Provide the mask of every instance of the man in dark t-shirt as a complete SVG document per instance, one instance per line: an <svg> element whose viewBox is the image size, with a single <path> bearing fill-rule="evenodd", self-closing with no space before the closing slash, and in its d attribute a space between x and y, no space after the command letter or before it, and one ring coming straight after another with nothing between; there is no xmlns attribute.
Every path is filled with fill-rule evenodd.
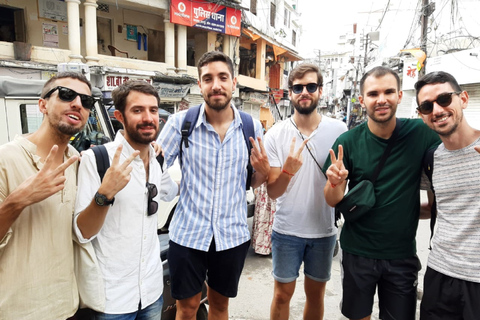
<svg viewBox="0 0 480 320"><path fill-rule="evenodd" d="M376 204L359 219L353 222L345 221L340 238L342 248L343 288L342 313L350 319L370 319L375 292L378 286L380 319L410 320L415 318L417 276L421 266L416 254L415 238L420 210L420 200L419 189L423 155L431 146L439 143L439 137L418 119L402 119L397 123L400 127L392 149L374 185ZM396 109L402 97L398 75L390 69L383 67L376 67L365 74L360 83L361 95L358 99L369 115L367 122L341 135L336 141L324 166L328 179L324 190L326 199L330 206L335 206L343 199L347 183L350 189L363 180L371 178L397 125Z"/></svg>

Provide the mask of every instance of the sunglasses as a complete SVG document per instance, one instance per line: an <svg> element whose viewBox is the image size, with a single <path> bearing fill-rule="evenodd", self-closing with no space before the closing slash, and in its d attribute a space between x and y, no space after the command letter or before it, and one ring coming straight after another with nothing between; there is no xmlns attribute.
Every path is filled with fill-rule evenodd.
<svg viewBox="0 0 480 320"><path fill-rule="evenodd" d="M62 101L69 102L73 101L77 96L79 96L83 107L90 110L93 109L94 104L95 102L95 98L89 95L81 94L71 89L61 86L57 86L46 93L43 99L45 99L49 98L52 94L54 92L58 89L58 96Z"/></svg>
<svg viewBox="0 0 480 320"><path fill-rule="evenodd" d="M150 216L156 213L158 209L158 203L152 199L157 196L158 192L156 185L147 182L146 187L147 185L148 193L148 216Z"/></svg>
<svg viewBox="0 0 480 320"><path fill-rule="evenodd" d="M314 83L310 83L306 85L298 84L296 84L290 87L290 88L295 94L299 94L303 92L304 87L306 87L308 92L310 93L314 93L317 89L319 86L318 84Z"/></svg>
<svg viewBox="0 0 480 320"><path fill-rule="evenodd" d="M450 105L452 102L452 96L453 94L457 94L457 95L461 93L461 91L457 91L455 92L448 92L440 94L437 97L434 101L426 101L422 102L417 109L418 111L419 112L425 115L432 113L434 105L434 102L435 102L442 107L446 107Z"/></svg>

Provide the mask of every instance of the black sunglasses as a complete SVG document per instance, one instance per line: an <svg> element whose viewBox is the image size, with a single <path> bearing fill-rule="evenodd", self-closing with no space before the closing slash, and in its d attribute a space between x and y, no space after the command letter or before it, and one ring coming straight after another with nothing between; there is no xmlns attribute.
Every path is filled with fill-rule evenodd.
<svg viewBox="0 0 480 320"><path fill-rule="evenodd" d="M442 107L446 107L450 105L452 102L452 96L453 94L457 94L457 95L461 93L461 91L457 91L455 92L448 92L439 94L435 100L431 101L425 101L420 104L417 108L418 112L419 112L425 115L432 113L434 105L434 101L435 102Z"/></svg>
<svg viewBox="0 0 480 320"><path fill-rule="evenodd" d="M43 99L46 99L50 97L52 93L58 90L58 96L62 101L69 102L73 101L77 96L80 96L80 99L83 107L90 110L93 109L94 104L95 102L95 98L89 95L82 94L78 93L72 89L61 86L57 86L46 93Z"/></svg>
<svg viewBox="0 0 480 320"><path fill-rule="evenodd" d="M310 83L306 85L298 84L292 85L290 88L295 94L299 94L303 92L304 87L306 87L308 92L310 93L314 93L317 89L320 86L316 83Z"/></svg>
<svg viewBox="0 0 480 320"><path fill-rule="evenodd" d="M150 216L156 213L158 209L158 203L152 199L157 196L158 192L156 185L147 182L146 187L147 185L148 193L148 216Z"/></svg>

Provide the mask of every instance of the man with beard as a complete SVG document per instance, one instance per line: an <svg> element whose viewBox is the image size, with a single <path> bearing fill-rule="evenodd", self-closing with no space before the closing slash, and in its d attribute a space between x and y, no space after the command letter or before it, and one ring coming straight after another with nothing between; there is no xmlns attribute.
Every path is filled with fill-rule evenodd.
<svg viewBox="0 0 480 320"><path fill-rule="evenodd" d="M0 147L0 281L1 285L0 304L0 319L65 319L71 317L77 310L79 301L76 281L74 275L74 258L72 236L72 220L76 189L76 178L78 153L69 143L71 137L83 129L95 101L91 94L91 86L88 80L81 74L66 72L53 77L45 83L38 103L40 112L45 115L37 132L23 136L18 136L12 141Z"/></svg>
<svg viewBox="0 0 480 320"><path fill-rule="evenodd" d="M360 82L360 102L367 112L368 121L341 135L336 141L324 166L328 179L324 192L328 204L335 206L343 199L348 178L350 190L363 180L371 179L397 125L398 133L390 153L374 184L376 200L375 205L359 219L353 222L346 220L343 226L340 239L342 250L343 286L342 313L350 319L370 319L375 292L378 286L380 318L384 320L408 320L415 319L418 271L421 266L416 254L416 246L415 239L420 210L420 197L419 190L423 155L430 147L439 143L439 137L418 119L397 119L395 114L402 97L399 76L389 68L376 67L365 73Z"/></svg>
<svg viewBox="0 0 480 320"><path fill-rule="evenodd" d="M464 118L463 109L467 108L469 97L468 93L462 90L455 78L451 74L439 71L425 75L415 85L418 107L417 109L425 123L440 136L442 142L434 152L432 180L436 198L437 226L432 242L432 246L424 279L424 293L420 309L420 320L461 319L469 320L480 319L480 305L477 300L480 295L480 255L478 249L480 245L480 202L479 198L480 188L480 155L480 131L471 127ZM431 202L424 211L430 212Z"/></svg>
<svg viewBox="0 0 480 320"><path fill-rule="evenodd" d="M244 139L240 114L231 101L236 84L232 60L222 52L214 51L203 54L198 63L198 84L205 101L201 106L198 119L192 123L193 130L188 139L188 149L184 144L182 160L182 179L180 187L180 198L170 228L170 245L168 255L169 268L171 272L172 295L177 301L177 319L195 319L201 296L202 283L208 277L209 318L228 320L228 297L235 297L249 244L250 235L247 222L246 189L248 150ZM167 122L158 140L164 151L166 163L170 167L179 155L180 145L182 141L182 126L187 111L172 115ZM256 171L252 177L251 187L256 187L266 181L270 167L261 141L262 127L258 120L254 120L255 134L260 145L260 150L251 136L250 139L253 146L250 161Z"/></svg>
<svg viewBox="0 0 480 320"><path fill-rule="evenodd" d="M328 154L330 148L338 136L348 130L343 122L323 116L316 112L322 93L323 78L317 66L313 64L305 63L299 65L291 71L288 79L289 95L291 102L295 108L294 115L290 118L274 125L265 137L265 147L271 167L267 185L268 195L277 201L272 237L273 275L275 283L270 319L288 319L290 301L294 291L301 264L304 263L306 302L304 312L304 319L323 319L326 282L330 279L330 273L337 232L334 222L334 213L332 208L327 205L323 196L319 196L318 191L325 185L326 179L321 167Z"/></svg>
<svg viewBox="0 0 480 320"><path fill-rule="evenodd" d="M157 235L157 212L159 200L170 201L178 194L178 186L170 177L167 172L163 172L156 158L154 150L150 143L156 139L159 131L159 117L158 112L160 99L156 90L146 82L131 80L116 88L111 94L116 108L115 116L123 125L125 129L118 132L114 142L105 144L111 164L101 182L97 169L95 156L92 150L86 151L82 158L78 176L78 194L75 208L74 229L80 243L92 242L100 270L103 277L105 296L104 310L96 310L95 319L160 319L163 305L163 271L160 256L160 247Z"/></svg>

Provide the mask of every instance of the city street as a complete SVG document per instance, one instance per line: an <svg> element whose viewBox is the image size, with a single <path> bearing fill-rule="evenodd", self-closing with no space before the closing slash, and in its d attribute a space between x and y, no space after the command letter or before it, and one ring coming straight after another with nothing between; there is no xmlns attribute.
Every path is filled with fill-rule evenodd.
<svg viewBox="0 0 480 320"><path fill-rule="evenodd" d="M263 256L255 254L253 249L250 248L246 261L244 270L240 281L238 297L230 300L230 319L235 320L265 320L269 319L269 311L273 293L273 278L271 275L271 256ZM342 316L339 307L341 296L341 280L340 253L334 259L332 267L332 275L331 279L327 284L325 303L325 320L342 320L347 319ZM417 252L422 264L422 269L419 274L419 292L423 287L423 276L425 272L429 250L428 249L430 233L429 220L420 221L417 233ZM305 296L303 290L303 285L304 281L303 270L301 270L299 279L297 281L296 291L291 301L290 320L301 320L305 301ZM373 320L378 320L378 308L375 304L372 316ZM420 301L418 299L417 309L418 311ZM417 320L419 315L417 310ZM253 220L249 219L250 224Z"/></svg>

